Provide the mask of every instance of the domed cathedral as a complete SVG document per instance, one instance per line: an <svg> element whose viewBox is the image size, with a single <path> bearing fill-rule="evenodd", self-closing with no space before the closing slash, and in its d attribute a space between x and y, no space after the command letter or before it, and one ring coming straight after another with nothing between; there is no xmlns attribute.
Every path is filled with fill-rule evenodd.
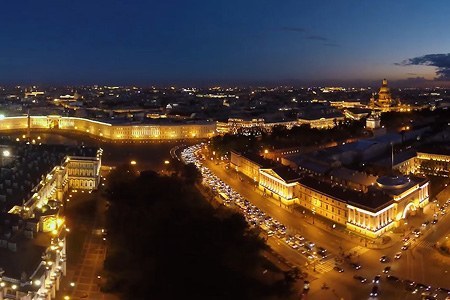
<svg viewBox="0 0 450 300"><path fill-rule="evenodd" d="M382 84L382 85L379 90L378 95L374 94L373 94L371 99L370 100L370 107L373 109L378 109L384 111L391 111L393 106L397 106L397 103L394 102L392 98L388 84L386 79L383 79Z"/></svg>
<svg viewBox="0 0 450 300"><path fill-rule="evenodd" d="M387 85L387 80L383 78L382 85L380 88L378 95L378 101L377 101L380 106L383 107L391 106L392 102L392 100L390 90Z"/></svg>

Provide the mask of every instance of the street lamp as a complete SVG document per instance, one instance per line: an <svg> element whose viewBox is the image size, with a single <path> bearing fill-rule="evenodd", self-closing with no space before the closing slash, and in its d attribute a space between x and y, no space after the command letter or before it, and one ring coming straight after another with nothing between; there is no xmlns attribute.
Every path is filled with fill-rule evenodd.
<svg viewBox="0 0 450 300"><path fill-rule="evenodd" d="M314 225L314 220L315 214L316 213L314 208L312 211L312 220L313 222L312 222Z"/></svg>
<svg viewBox="0 0 450 300"><path fill-rule="evenodd" d="M317 261L316 256L316 252L313 252L313 260L314 258L313 264L314 262L313 266L313 270L315 273L316 269L316 263Z"/></svg>
<svg viewBox="0 0 450 300"><path fill-rule="evenodd" d="M135 165L138 163L134 160L132 160L131 162L130 160L130 165Z"/></svg>

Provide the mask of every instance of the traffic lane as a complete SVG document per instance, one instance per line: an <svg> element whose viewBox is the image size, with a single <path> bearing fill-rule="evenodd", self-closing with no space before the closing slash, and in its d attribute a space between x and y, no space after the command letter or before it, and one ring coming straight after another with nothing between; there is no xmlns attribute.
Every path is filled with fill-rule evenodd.
<svg viewBox="0 0 450 300"><path fill-rule="evenodd" d="M290 246L280 240L276 238L269 237L266 242L268 246L283 257L292 264L293 264L298 267L299 267L300 270L304 271L305 263L308 263L308 259L296 250L291 248Z"/></svg>
<svg viewBox="0 0 450 300"><path fill-rule="evenodd" d="M450 280L448 269L449 265L440 259L436 251L430 253L431 249L423 249L419 248L402 251L398 248L396 252L402 252L401 258L397 260L393 259L393 255L388 252L377 250L370 251L362 255L360 262L362 266L361 273L369 278L373 278L376 274L384 275L382 271L387 266L391 266L391 271L388 273L400 278L402 280L410 280L425 284L430 285L434 288L441 287L448 287ZM379 259L382 255L388 255L392 260L388 263L380 263ZM411 296L411 299L416 299L415 296ZM409 297L407 292L405 295Z"/></svg>
<svg viewBox="0 0 450 300"><path fill-rule="evenodd" d="M223 169L213 164L209 164L210 169L221 179L236 190L238 192L261 209L266 212L268 211L281 210L282 218L276 217L275 213L270 214L287 226L290 225L283 221L288 212L270 201L263 197L259 197L262 199L255 199L255 192L253 191L255 187L239 180L237 176L231 176ZM336 292L344 295L352 290L351 294L356 295L351 297L349 296L346 298L361 299L367 298L370 292L371 287L362 286L355 290L355 279L353 279L353 275L349 276L341 276L334 279L340 282L336 288ZM368 269L379 270L381 272L375 272L368 270L370 281L376 274L381 273L382 268L379 264L379 258L382 252L380 251L371 251L372 255L371 261L374 262L373 267ZM289 252L293 252L293 250L283 243L283 242L273 240L276 242L271 243L269 239L269 244L273 247L276 252L280 252L284 256L289 256ZM336 271L332 271L320 276L325 280L336 277L333 273ZM290 260L294 260L298 257L294 254L294 257L289 257ZM317 296L320 298L324 295L319 292ZM308 299L312 299L313 292ZM313 242L318 240L314 237ZM296 217L295 222L299 221ZM305 238L309 238L306 234ZM333 245L336 246L336 241Z"/></svg>
<svg viewBox="0 0 450 300"><path fill-rule="evenodd" d="M223 167L223 165L216 165L208 161L206 165L216 176L230 186L245 198L262 210L268 215L274 218L290 229L321 246L326 248L334 252L340 246L346 251L356 246L356 244L328 233L321 229L309 224L301 217L279 206L256 192L256 187L248 182L240 180L233 171L226 171Z"/></svg>
<svg viewBox="0 0 450 300"><path fill-rule="evenodd" d="M242 184L248 185L252 191L254 186L242 182L236 177L230 176L227 172L220 168L214 165L210 165L210 167L214 173L225 182L234 187L236 191L241 193L242 197L243 196L250 199L247 200L253 200L254 192L250 195L244 191L236 187L242 187ZM379 257L383 255L391 253L391 258L397 251L394 246L390 249L388 249L388 253L385 251L376 250L367 252L372 254L369 260L369 264L363 262L368 268L370 274L366 275L371 279L378 274L382 274L381 270L385 267L380 265L379 261ZM271 203L269 210L273 209L273 205L278 208L275 204L262 197L263 202L259 205L255 203L257 206L266 211L264 203ZM399 290L395 289L395 291L404 296L408 298L414 299L415 295L409 295L409 293L401 289ZM278 218L280 222L283 219ZM351 289L352 285L351 283L349 287ZM316 241L314 238L310 240ZM370 270L374 270L371 273ZM283 209L284 213L286 211ZM234 184L232 183L234 180ZM305 237L309 237L305 235ZM329 276L327 273L327 277ZM400 243L397 244L400 245ZM394 268L395 271L395 265Z"/></svg>

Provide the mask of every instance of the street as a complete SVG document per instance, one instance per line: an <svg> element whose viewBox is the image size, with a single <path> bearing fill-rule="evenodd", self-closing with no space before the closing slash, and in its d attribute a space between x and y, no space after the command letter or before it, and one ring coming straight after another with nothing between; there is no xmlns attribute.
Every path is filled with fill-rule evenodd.
<svg viewBox="0 0 450 300"><path fill-rule="evenodd" d="M307 257L292 249L280 239L275 237L270 237L267 242L275 251L295 265L311 274L311 289L306 299L342 299L368 299L374 276L381 275L379 299L420 299L422 293L427 291L418 289L413 293L405 289L404 279L432 286L431 292L438 287L449 287L450 278L448 274L450 259L442 255L432 248L435 242L440 239L448 233L450 218L446 215L440 218L439 222L426 228L420 238L413 242L407 251L403 251L400 259L394 260L395 254L400 251L403 235L399 233L389 233L391 240L388 244L375 247L369 243L369 248L365 247L364 239L342 231L338 232L316 218L313 226L310 216L304 215L290 208L284 207L279 201L265 196L256 188L255 183L230 169L225 168L225 164L217 164L211 161L201 162L219 178L246 199L270 216L284 224L287 229L287 234L294 235L298 233L322 247L328 249L331 254L326 259L312 263ZM426 218L432 219L431 203L425 210L421 218L411 218L409 226L420 227L421 223ZM342 256L342 252L353 255L351 259L338 264L344 269L343 273L336 272L333 268ZM388 280L382 270L387 266L391 267L389 274L394 275L403 281ZM360 270L353 270L348 262L357 262L363 266ZM366 283L361 283L354 279L353 275L359 275L368 279ZM389 256L390 262L382 263L378 260L383 255ZM445 299L444 293L437 293L437 299ZM330 288L322 289L324 283Z"/></svg>

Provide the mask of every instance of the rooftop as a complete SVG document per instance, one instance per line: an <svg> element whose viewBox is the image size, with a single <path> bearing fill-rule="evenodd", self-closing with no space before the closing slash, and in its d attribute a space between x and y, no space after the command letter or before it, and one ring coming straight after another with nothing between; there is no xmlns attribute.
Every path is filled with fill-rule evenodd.
<svg viewBox="0 0 450 300"><path fill-rule="evenodd" d="M337 184L333 184L318 180L314 178L310 177L305 177L299 180L300 184L304 185L321 193L328 195L341 201L361 208L375 212L393 203L392 197L385 193L379 190L375 189L371 189L366 193L356 191L349 189L344 188Z"/></svg>
<svg viewBox="0 0 450 300"><path fill-rule="evenodd" d="M294 171L290 168L286 166L279 166L272 169L272 170L286 182L292 182L297 181L300 179L300 175Z"/></svg>

